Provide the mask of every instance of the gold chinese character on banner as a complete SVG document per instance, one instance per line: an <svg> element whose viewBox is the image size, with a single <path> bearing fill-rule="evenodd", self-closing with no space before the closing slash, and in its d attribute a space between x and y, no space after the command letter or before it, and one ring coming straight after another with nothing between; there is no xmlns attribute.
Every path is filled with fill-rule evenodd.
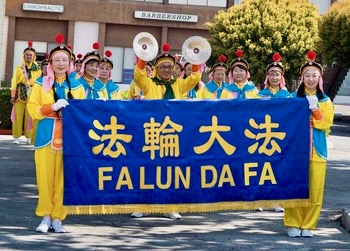
<svg viewBox="0 0 350 251"><path fill-rule="evenodd" d="M117 158L121 154L126 155L126 151L123 145L120 141L128 143L132 140L132 135L124 134L120 134L118 131L125 129L125 125L119 124L117 122L117 117L111 116L110 120L110 124L107 124L103 126L101 124L98 120L93 120L93 124L96 129L104 131L109 133L104 134L100 136L91 128L88 133L90 138L94 140L102 142L102 143L92 148L92 152L96 155L102 152L104 156L109 156L113 158ZM115 145L115 151L113 148Z"/></svg>
<svg viewBox="0 0 350 251"><path fill-rule="evenodd" d="M169 156L178 157L180 153L179 140L179 136L175 133L182 132L183 126L175 123L171 121L169 116L166 116L162 124L154 121L156 120L152 117L149 123L144 123L145 145L142 149L143 152L150 151L151 159L155 159L155 152L159 150L159 155L161 158L165 156Z"/></svg>
<svg viewBox="0 0 350 251"><path fill-rule="evenodd" d="M264 130L264 132L255 134L253 133L248 129L245 130L245 136L251 139L255 139L257 141L261 139L265 139L264 140L261 146L259 148L259 142L256 142L250 146L249 145L248 152L251 154L256 153L254 152L258 149L259 154L263 153L269 156L273 155L276 150L279 153L281 153L281 149L277 142L273 138L277 139L282 140L285 138L286 134L285 132L272 132L272 129L276 129L280 127L278 123L272 123L271 120L271 116L266 114L265 119L265 123L262 123L258 125L254 119L249 119L249 123L252 128L257 129ZM267 145L270 144L271 148L267 149Z"/></svg>
<svg viewBox="0 0 350 251"><path fill-rule="evenodd" d="M212 125L210 126L201 126L199 130L202 133L207 132L211 132L211 134L209 140L204 144L203 145L194 147L194 151L198 154L201 154L206 152L210 149L216 139L227 155L231 155L235 152L236 148L236 147L230 144L222 138L219 132L227 132L231 130L231 127L229 126L218 125L218 120L216 116L212 116Z"/></svg>

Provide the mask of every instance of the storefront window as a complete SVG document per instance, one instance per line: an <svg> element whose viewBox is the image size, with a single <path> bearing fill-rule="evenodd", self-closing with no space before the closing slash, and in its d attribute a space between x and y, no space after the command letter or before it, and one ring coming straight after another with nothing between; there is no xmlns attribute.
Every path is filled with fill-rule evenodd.
<svg viewBox="0 0 350 251"><path fill-rule="evenodd" d="M105 46L105 51L109 49L112 53L112 56L109 58L113 61L112 80L113 82L117 82L119 84L130 84L132 77L135 59L135 54L133 49L131 48L116 47L110 46Z"/></svg>
<svg viewBox="0 0 350 251"><path fill-rule="evenodd" d="M203 6L218 7L227 7L227 0L169 0L169 4L189 5Z"/></svg>

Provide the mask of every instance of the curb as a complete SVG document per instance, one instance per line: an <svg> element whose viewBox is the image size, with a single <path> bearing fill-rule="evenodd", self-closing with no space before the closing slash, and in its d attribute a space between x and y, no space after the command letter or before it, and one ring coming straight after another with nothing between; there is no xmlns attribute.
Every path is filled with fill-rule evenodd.
<svg viewBox="0 0 350 251"><path fill-rule="evenodd" d="M350 209L344 209L342 210L341 221L341 225L345 227L350 233Z"/></svg>

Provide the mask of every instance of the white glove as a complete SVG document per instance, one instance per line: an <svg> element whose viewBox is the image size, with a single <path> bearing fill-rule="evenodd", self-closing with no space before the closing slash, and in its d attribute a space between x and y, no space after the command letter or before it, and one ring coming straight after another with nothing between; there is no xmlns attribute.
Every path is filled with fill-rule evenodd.
<svg viewBox="0 0 350 251"><path fill-rule="evenodd" d="M53 111L57 111L61 109L62 108L67 107L65 106L69 105L68 101L64 99L59 99L57 102L52 105L52 109Z"/></svg>
<svg viewBox="0 0 350 251"><path fill-rule="evenodd" d="M309 104L309 109L311 110L313 110L319 107L317 105L318 103L318 99L316 95L311 95L313 96L306 96L307 99Z"/></svg>
<svg viewBox="0 0 350 251"><path fill-rule="evenodd" d="M100 97L95 100L99 100L106 101L106 98L104 97Z"/></svg>

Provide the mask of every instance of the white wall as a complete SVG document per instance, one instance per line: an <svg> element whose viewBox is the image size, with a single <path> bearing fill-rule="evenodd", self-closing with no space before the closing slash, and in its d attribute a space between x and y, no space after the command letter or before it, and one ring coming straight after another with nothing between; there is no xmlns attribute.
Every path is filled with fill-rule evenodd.
<svg viewBox="0 0 350 251"><path fill-rule="evenodd" d="M75 55L80 54L84 55L88 52L94 51L93 50L93 43L98 42L99 24L94 22L75 22L74 39L74 43L73 52ZM67 41L64 42L67 43Z"/></svg>

